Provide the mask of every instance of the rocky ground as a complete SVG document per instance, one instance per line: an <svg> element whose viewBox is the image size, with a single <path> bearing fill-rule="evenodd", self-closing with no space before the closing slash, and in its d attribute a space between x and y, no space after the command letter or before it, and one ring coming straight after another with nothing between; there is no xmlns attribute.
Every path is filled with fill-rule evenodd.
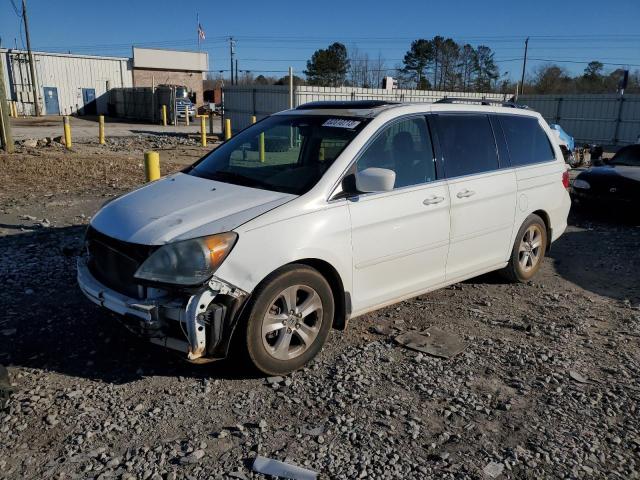
<svg viewBox="0 0 640 480"><path fill-rule="evenodd" d="M107 138L106 145L99 145L96 141L74 142L71 151L50 136L21 142L16 145L16 153L9 155L0 152L0 235L33 230L42 226L65 227L87 222L89 217L106 201L139 185L144 182L144 153L152 150L159 153L162 175L175 172L194 162L216 146L218 142L210 141L208 147L201 147L198 138L184 135L151 135Z"/></svg>
<svg viewBox="0 0 640 480"><path fill-rule="evenodd" d="M1 157L0 236L0 363L8 366L15 392L6 411L0 414L0 478L238 478L265 478L250 471L256 454L285 461L318 471L322 478L640 478L640 228L632 222L584 212L572 213L569 231L554 245L538 277L527 285L508 285L494 275L484 276L353 320L345 332L333 332L320 357L307 368L285 378L258 378L237 370L231 362L194 366L165 351L140 341L83 297L75 285L75 253L89 217L105 199L142 181L137 145L124 155L88 144L75 153L49 154L46 146L23 151L17 160ZM408 350L392 340L397 333L432 326L460 335L469 346L459 355L447 361ZM194 158L202 154L199 146L178 146ZM183 160L167 163L167 170L178 169ZM45 175L35 166L52 161ZM105 162L110 162L106 181L100 175Z"/></svg>

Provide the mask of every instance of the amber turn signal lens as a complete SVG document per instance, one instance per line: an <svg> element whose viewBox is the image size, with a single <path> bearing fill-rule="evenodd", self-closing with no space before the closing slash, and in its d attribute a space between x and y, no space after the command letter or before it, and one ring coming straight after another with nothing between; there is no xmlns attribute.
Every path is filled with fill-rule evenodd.
<svg viewBox="0 0 640 480"><path fill-rule="evenodd" d="M237 238L237 234L228 231L227 233L219 234L205 238L205 244L209 251L211 265L215 268L222 262L233 246Z"/></svg>

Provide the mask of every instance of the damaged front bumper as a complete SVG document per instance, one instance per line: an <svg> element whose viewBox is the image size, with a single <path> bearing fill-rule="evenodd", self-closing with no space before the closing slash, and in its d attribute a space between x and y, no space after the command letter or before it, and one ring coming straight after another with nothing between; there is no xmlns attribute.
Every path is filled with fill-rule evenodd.
<svg viewBox="0 0 640 480"><path fill-rule="evenodd" d="M185 292L178 290L148 288L146 298L139 300L126 296L104 285L93 276L89 268L86 257L80 256L77 263L77 280L81 290L89 300L121 316L126 326L155 344L186 353L188 360L198 362L220 359L226 357L231 337L248 295L247 293L214 277L199 290L191 292Z"/></svg>

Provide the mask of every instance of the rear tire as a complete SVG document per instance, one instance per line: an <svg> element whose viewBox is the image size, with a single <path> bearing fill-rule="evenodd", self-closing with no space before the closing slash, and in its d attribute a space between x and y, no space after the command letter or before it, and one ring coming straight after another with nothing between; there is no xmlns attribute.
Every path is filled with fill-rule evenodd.
<svg viewBox="0 0 640 480"><path fill-rule="evenodd" d="M524 283L530 280L537 273L541 266L546 252L548 240L546 226L544 222L538 215L533 214L528 216L519 230L514 243L510 259L508 265L500 271L501 275L510 281L516 283Z"/></svg>
<svg viewBox="0 0 640 480"><path fill-rule="evenodd" d="M333 322L334 314L334 301L331 288L326 279L316 270L305 265L294 264L285 267L274 273L259 286L254 293L244 333L243 343L250 362L259 371L268 375L284 375L300 368L312 359L319 353L327 338Z"/></svg>

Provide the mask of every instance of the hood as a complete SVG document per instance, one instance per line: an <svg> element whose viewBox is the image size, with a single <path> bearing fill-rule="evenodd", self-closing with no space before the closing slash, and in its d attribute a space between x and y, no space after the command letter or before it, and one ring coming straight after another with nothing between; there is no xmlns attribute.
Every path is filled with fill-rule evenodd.
<svg viewBox="0 0 640 480"><path fill-rule="evenodd" d="M295 195L252 188L219 182L179 173L151 183L114 200L106 205L93 217L91 224L95 229L106 235L127 242L148 245L156 245L229 231L254 218L293 199Z"/></svg>
<svg viewBox="0 0 640 480"><path fill-rule="evenodd" d="M583 178L604 177L623 177L627 179L640 182L640 167L628 166L618 165L620 166L610 165L604 165L606 166L592 167L578 175Z"/></svg>

